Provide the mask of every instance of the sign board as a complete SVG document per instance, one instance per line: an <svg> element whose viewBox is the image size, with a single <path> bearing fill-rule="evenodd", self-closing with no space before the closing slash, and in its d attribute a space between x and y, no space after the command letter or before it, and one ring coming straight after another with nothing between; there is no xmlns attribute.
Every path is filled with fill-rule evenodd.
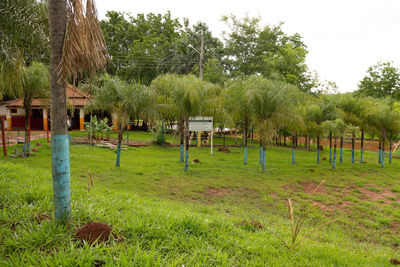
<svg viewBox="0 0 400 267"><path fill-rule="evenodd" d="M190 117L189 120L189 131L213 131L213 117L209 117L197 116L195 117Z"/></svg>

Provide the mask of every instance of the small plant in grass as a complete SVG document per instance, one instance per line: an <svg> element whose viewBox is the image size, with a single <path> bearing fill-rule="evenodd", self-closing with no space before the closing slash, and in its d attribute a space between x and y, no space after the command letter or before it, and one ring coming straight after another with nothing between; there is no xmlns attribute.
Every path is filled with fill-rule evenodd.
<svg viewBox="0 0 400 267"><path fill-rule="evenodd" d="M154 137L153 143L157 145L162 145L162 140L163 136L162 129L162 125L161 123L157 123L154 128L153 127L152 133Z"/></svg>
<svg viewBox="0 0 400 267"><path fill-rule="evenodd" d="M288 213L291 226L291 240L288 242L284 240L276 234L272 232L278 239L282 242L283 246L289 250L293 250L298 246L308 237L313 233L318 231L324 227L336 221L337 219L331 220L321 225L317 226L312 229L307 233L301 237L299 236L305 221L310 217L312 211L317 205L312 204L311 198L318 190L323 184L325 181L324 179L315 189L310 196L308 202L300 209L299 214L295 217L292 202L290 199L287 199Z"/></svg>

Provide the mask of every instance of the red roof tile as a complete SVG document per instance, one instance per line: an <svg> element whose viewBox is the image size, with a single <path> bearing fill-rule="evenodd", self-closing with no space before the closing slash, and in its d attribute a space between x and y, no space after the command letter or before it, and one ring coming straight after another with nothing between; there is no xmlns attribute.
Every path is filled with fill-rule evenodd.
<svg viewBox="0 0 400 267"><path fill-rule="evenodd" d="M67 101L67 105L80 106L85 106L87 102L87 98L89 98L89 95L81 90L72 85L68 84L66 89ZM35 98L32 102L32 107L49 107L50 105L50 99L41 99ZM18 100L11 101L5 106L8 108L19 108L23 107L23 100L21 99L16 99Z"/></svg>

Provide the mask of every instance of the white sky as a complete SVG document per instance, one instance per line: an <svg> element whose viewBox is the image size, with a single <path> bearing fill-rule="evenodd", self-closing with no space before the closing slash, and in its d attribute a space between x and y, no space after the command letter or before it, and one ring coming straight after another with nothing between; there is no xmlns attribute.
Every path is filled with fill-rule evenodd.
<svg viewBox="0 0 400 267"><path fill-rule="evenodd" d="M188 17L192 23L199 21L206 22L214 36L222 38L221 33L228 28L220 21L222 15L233 14L242 18L246 13L250 16L260 16L263 24L273 25L281 21L285 22L283 29L287 34L299 33L307 46L309 53L306 61L310 70L316 70L323 79L335 81L339 88L340 92L354 91L357 87L358 82L363 78L368 67L380 61L394 61L397 67L400 60L400 0L302 0L266 0L262 1L250 0L241 1L211 0L194 1L184 0L147 0L143 1L115 0L97 0L96 2L100 19L104 19L106 11L111 10L128 12L134 15L138 13L164 13L169 9L174 18Z"/></svg>

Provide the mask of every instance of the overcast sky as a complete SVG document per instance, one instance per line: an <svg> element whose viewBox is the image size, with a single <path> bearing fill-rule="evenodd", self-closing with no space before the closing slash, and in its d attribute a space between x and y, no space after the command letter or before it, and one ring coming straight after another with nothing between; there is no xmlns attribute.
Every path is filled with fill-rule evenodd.
<svg viewBox="0 0 400 267"><path fill-rule="evenodd" d="M169 9L174 17L188 17L192 23L199 21L206 22L214 36L222 38L222 31L227 30L224 24L220 20L223 15L233 14L242 18L246 13L250 16L260 16L264 25L271 25L284 22L283 30L289 34L298 33L303 37L309 52L306 62L310 70L316 70L322 78L336 82L341 92L354 91L365 73L368 67L380 61L394 61L395 66L399 67L400 57L400 0L337 0L333 1L317 0L266 0L262 1L248 0L243 1L231 0L204 0L200 1L176 0L147 0L143 1L115 0L96 0L100 19L104 19L106 11L111 10L128 12L134 15L138 13L164 13Z"/></svg>

